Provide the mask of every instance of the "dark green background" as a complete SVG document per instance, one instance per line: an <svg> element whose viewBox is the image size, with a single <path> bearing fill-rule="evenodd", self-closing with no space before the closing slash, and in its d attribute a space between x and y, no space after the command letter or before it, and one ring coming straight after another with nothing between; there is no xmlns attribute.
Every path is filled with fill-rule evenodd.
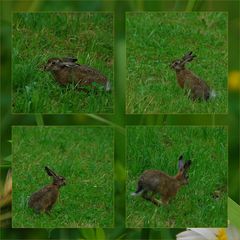
<svg viewBox="0 0 240 240"><path fill-rule="evenodd" d="M227 125L229 129L229 196L239 204L239 108L239 88L229 87L229 95L228 114L221 114L213 115L209 114L197 115L186 114L178 115L125 115L125 85L126 67L125 34L125 11L227 11L229 16L229 74L235 71L239 71L239 1L198 1L194 0L186 1L127 1L10 1L1 1L1 182L3 182L7 172L11 165L11 125L109 125L115 127L115 228L105 229L18 229L11 229L11 221L8 219L5 226L9 227L1 232L1 238L6 239L43 239L47 238L58 239L75 239L79 238L94 239L94 238L103 239L125 238L132 239L175 239L176 234L183 229L129 229L125 228L125 125L209 125ZM114 29L114 43L115 63L114 76L116 93L115 102L115 113L111 115L77 114L71 115L36 115L32 114L21 115L11 114L11 20L11 16L14 11L36 12L43 11L113 11L115 16ZM234 77L230 77L229 81L238 81ZM11 206L8 206L7 211L11 211Z"/></svg>

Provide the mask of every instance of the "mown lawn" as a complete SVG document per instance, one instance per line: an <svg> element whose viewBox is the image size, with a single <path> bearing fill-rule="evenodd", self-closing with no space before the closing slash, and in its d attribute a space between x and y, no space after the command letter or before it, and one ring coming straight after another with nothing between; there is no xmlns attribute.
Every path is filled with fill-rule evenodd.
<svg viewBox="0 0 240 240"><path fill-rule="evenodd" d="M227 161L227 129L220 127L203 127L127 127L127 173L126 208L126 226L132 228L163 228L208 227L220 227L227 226L227 200L228 196L227 187L228 159ZM192 164L189 171L189 184L181 188L176 197L171 200L168 205L158 207L140 197L132 197L130 194L136 190L138 180L143 171L150 169L162 170L170 175L175 175L177 172L178 159L181 154L187 159L192 159ZM158 200L161 197L157 196Z"/></svg>
<svg viewBox="0 0 240 240"><path fill-rule="evenodd" d="M49 58L56 57L72 56L78 58L78 63L90 66L98 70L107 77L113 87L113 17L111 13L15 13L13 16L12 41L12 112L17 113L75 113L84 112L91 113L95 112L100 113L113 113L113 91L107 93L101 89L91 92L86 93L75 89L73 85L66 87L62 87L57 84L49 72L43 71L43 66Z"/></svg>
<svg viewBox="0 0 240 240"><path fill-rule="evenodd" d="M111 128L105 127L13 127L12 137L13 149L13 200L12 204L13 208L12 227L39 228L54 228L59 227L63 228L98 227L113 227L113 160L114 156L113 143L113 132ZM46 185L51 183L52 179L48 176L44 170L44 166L48 166L62 176L66 178L67 185L60 188L60 197L51 211L50 217L46 214L35 214L33 210L28 208L28 200L30 195Z"/></svg>
<svg viewBox="0 0 240 240"><path fill-rule="evenodd" d="M126 43L127 65L127 85L126 108L127 113L214 113L227 113L227 86L228 64L227 19L227 14L222 12L214 13L199 12L193 13L172 13L157 12L153 13L126 13ZM185 95L183 90L177 84L175 72L169 66L172 61L180 58L189 51L193 51L197 56L195 60L188 64L187 67L207 82L210 87L215 90L217 97L207 102L193 102Z"/></svg>

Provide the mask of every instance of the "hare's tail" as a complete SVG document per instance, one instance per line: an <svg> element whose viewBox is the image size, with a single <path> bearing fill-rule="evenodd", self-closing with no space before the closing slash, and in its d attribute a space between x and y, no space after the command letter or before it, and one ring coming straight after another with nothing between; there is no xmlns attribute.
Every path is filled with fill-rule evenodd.
<svg viewBox="0 0 240 240"><path fill-rule="evenodd" d="M211 90L210 93L209 99L210 98L211 99L216 98L217 94L216 94L215 90Z"/></svg>
<svg viewBox="0 0 240 240"><path fill-rule="evenodd" d="M107 92L111 91L111 83L108 81L107 80L105 87L105 91Z"/></svg>
<svg viewBox="0 0 240 240"><path fill-rule="evenodd" d="M142 186L140 185L138 185L138 187L136 191L136 192L131 193L131 196L138 196L142 194L144 190Z"/></svg>

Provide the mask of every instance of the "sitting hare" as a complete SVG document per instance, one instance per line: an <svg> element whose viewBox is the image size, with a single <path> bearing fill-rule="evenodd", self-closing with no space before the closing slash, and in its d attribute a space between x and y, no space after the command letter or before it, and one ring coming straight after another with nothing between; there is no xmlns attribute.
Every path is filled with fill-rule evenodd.
<svg viewBox="0 0 240 240"><path fill-rule="evenodd" d="M177 80L180 87L185 89L188 91L189 89L190 96L192 100L207 100L212 97L215 97L215 92L210 89L206 82L189 70L185 68L185 64L188 62L192 61L196 56L197 55L192 55L192 52L188 52L181 60L174 60L171 65L171 68L175 70L176 72Z"/></svg>
<svg viewBox="0 0 240 240"><path fill-rule="evenodd" d="M179 159L178 163L178 167L179 171L176 176L170 176L163 172L158 170L148 170L144 171L140 178L138 182L138 186L136 192L132 193L132 197L133 196L141 195L144 199L150 201L156 205L164 204L168 204L170 198L175 196L180 188L184 185L188 184L188 177L187 173L189 168L191 164L191 160L189 160L184 163L183 160L183 156L180 156ZM161 201L158 200L153 196L158 193L161 195ZM152 192L151 193L149 197L148 192Z"/></svg>
<svg viewBox="0 0 240 240"><path fill-rule="evenodd" d="M65 177L59 176L50 169L47 167L45 167L45 170L49 176L53 177L53 183L48 185L44 187L38 191L32 194L29 200L28 205L29 207L34 209L36 213L38 213L45 212L49 214L49 212L57 200L58 198L59 192L59 188L62 186L66 185Z"/></svg>
<svg viewBox="0 0 240 240"><path fill-rule="evenodd" d="M75 83L78 89L82 90L87 87L96 88L95 84L99 84L102 85L107 92L111 90L111 86L109 81L106 77L96 70L90 67L85 65L81 65L76 63L77 59L75 58L65 57L67 58L50 58L47 63L44 67L44 70L49 71L53 74L54 79L61 85L66 85L70 83Z"/></svg>

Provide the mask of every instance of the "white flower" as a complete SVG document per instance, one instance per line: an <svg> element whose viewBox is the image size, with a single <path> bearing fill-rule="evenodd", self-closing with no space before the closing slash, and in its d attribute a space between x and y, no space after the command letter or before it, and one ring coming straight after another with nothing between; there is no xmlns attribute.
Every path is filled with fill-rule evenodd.
<svg viewBox="0 0 240 240"><path fill-rule="evenodd" d="M240 240L240 234L236 228L231 226L227 228L190 228L183 232L179 233L176 237L177 240Z"/></svg>

